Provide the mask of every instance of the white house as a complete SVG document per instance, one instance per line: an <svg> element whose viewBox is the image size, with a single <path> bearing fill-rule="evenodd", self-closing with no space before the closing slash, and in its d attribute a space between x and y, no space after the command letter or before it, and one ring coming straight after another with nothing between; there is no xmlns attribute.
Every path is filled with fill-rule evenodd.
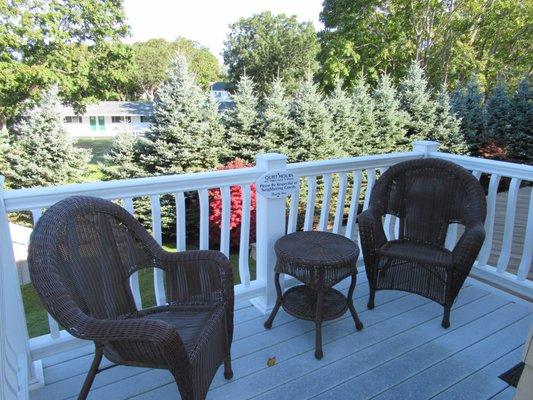
<svg viewBox="0 0 533 400"><path fill-rule="evenodd" d="M77 114L72 107L66 106L62 106L60 111L63 118L63 126L71 136L76 137L114 136L120 132L127 131L136 134L143 134L150 129L150 124L153 118L153 102L132 102L110 101L104 101L87 105L85 113L81 114Z"/></svg>

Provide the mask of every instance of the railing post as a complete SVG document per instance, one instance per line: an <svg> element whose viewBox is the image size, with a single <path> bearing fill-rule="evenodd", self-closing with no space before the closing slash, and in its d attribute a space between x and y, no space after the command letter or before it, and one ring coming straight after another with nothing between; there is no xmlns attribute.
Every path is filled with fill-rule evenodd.
<svg viewBox="0 0 533 400"><path fill-rule="evenodd" d="M8 348L17 355L19 362L25 359L26 363L21 364L19 372L23 371L29 375L25 377L19 376L20 381L17 385L27 386L21 389L27 390L28 386L37 387L44 385L41 361L33 362L31 357L29 345L29 340L17 269L13 250L8 217L4 201L4 194L3 189L4 181L4 177L0 175L0 265L2 278L0 281L0 295L3 301L0 301L0 307L3 307L2 314L6 321L5 330L0 340L5 340ZM1 359L1 364L5 361Z"/></svg>
<svg viewBox="0 0 533 400"><path fill-rule="evenodd" d="M438 152L439 147L439 143L434 141L422 140L418 141L414 141L412 145L413 147L413 151L416 152L421 152L424 154L424 158L430 157L431 153Z"/></svg>
<svg viewBox="0 0 533 400"><path fill-rule="evenodd" d="M253 305L265 314L271 311L275 303L276 295L274 281L274 271L276 260L276 255L274 249L274 243L286 233L286 198L266 198L258 193L256 201L257 202L256 211L256 263L257 279L264 288L264 294L251 300ZM256 168L264 172L286 170L286 166L287 156L276 153L268 153L256 155Z"/></svg>

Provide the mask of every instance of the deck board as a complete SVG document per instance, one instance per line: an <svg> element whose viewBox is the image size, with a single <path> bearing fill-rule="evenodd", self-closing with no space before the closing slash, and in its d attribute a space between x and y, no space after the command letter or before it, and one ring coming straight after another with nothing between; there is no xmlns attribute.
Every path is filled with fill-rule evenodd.
<svg viewBox="0 0 533 400"><path fill-rule="evenodd" d="M265 331L262 325L265 317L244 302L240 304L235 316L235 338L232 350L235 377L227 382L219 370L212 383L207 399L288 399L329 398L341 399L400 398L427 399L431 398L498 399L512 398L514 391L496 377L518 362L532 316L531 305L469 279L461 292L452 312L450 330L441 329L442 307L422 297L397 291L378 292L375 310L367 310L368 289L364 274L359 274L360 279L354 295L355 303L365 327L361 332L356 331L349 315L325 324L323 332L325 357L319 361L314 359L314 326L311 322L298 320L281 311L271 330ZM162 400L179 398L178 391L168 371L118 366L97 375L89 399L109 399ZM46 386L30 393L31 400L58 399L75 399L91 362L93 347L89 346L54 355L43 360ZM278 361L274 367L267 367L266 360L274 355ZM346 293L347 281L339 286Z"/></svg>

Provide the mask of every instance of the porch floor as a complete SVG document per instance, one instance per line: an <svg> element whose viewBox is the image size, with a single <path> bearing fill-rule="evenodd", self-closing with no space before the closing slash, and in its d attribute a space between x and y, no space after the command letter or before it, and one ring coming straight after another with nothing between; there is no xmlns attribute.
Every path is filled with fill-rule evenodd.
<svg viewBox="0 0 533 400"><path fill-rule="evenodd" d="M220 368L212 383L207 399L237 400L242 399L436 399L512 399L515 390L497 377L520 361L523 345L533 318L531 304L469 278L462 290L452 312L450 329L441 328L442 307L422 297L397 291L377 292L375 310L367 310L368 287L364 273L360 273L354 297L355 304L365 328L357 333L349 312L339 319L327 322L323 330L324 357L321 361L314 358L314 323L298 320L280 311L270 332L263 328L264 316L247 302L236 303L235 334L232 350L234 378L225 382ZM175 384L167 371L118 366L97 375L89 399L112 399L159 400L180 398ZM93 345L59 353L43 359L46 386L29 393L32 400L75 399L92 359ZM267 367L268 357L276 357L276 365ZM346 292L349 283L345 281L337 285Z"/></svg>

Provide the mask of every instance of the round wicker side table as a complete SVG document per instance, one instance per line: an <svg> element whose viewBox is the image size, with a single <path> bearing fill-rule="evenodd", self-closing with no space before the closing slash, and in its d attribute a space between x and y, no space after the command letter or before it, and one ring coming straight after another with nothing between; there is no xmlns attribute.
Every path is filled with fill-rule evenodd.
<svg viewBox="0 0 533 400"><path fill-rule="evenodd" d="M354 307L352 298L356 283L356 277L357 271L356 264L359 253L357 244L343 236L327 232L308 231L292 233L281 238L275 244L277 259L275 273L275 284L277 295L276 304L265 324L265 328L270 329L280 306L288 313L298 318L314 321L316 329L315 357L319 359L323 357L322 344L322 322L340 317L349 309L352 315L357 330L361 330L363 326ZM290 275L301 281L302 285L295 286L282 293L281 286L279 281L281 273ZM336 284L351 275L351 282L347 296L332 287Z"/></svg>

